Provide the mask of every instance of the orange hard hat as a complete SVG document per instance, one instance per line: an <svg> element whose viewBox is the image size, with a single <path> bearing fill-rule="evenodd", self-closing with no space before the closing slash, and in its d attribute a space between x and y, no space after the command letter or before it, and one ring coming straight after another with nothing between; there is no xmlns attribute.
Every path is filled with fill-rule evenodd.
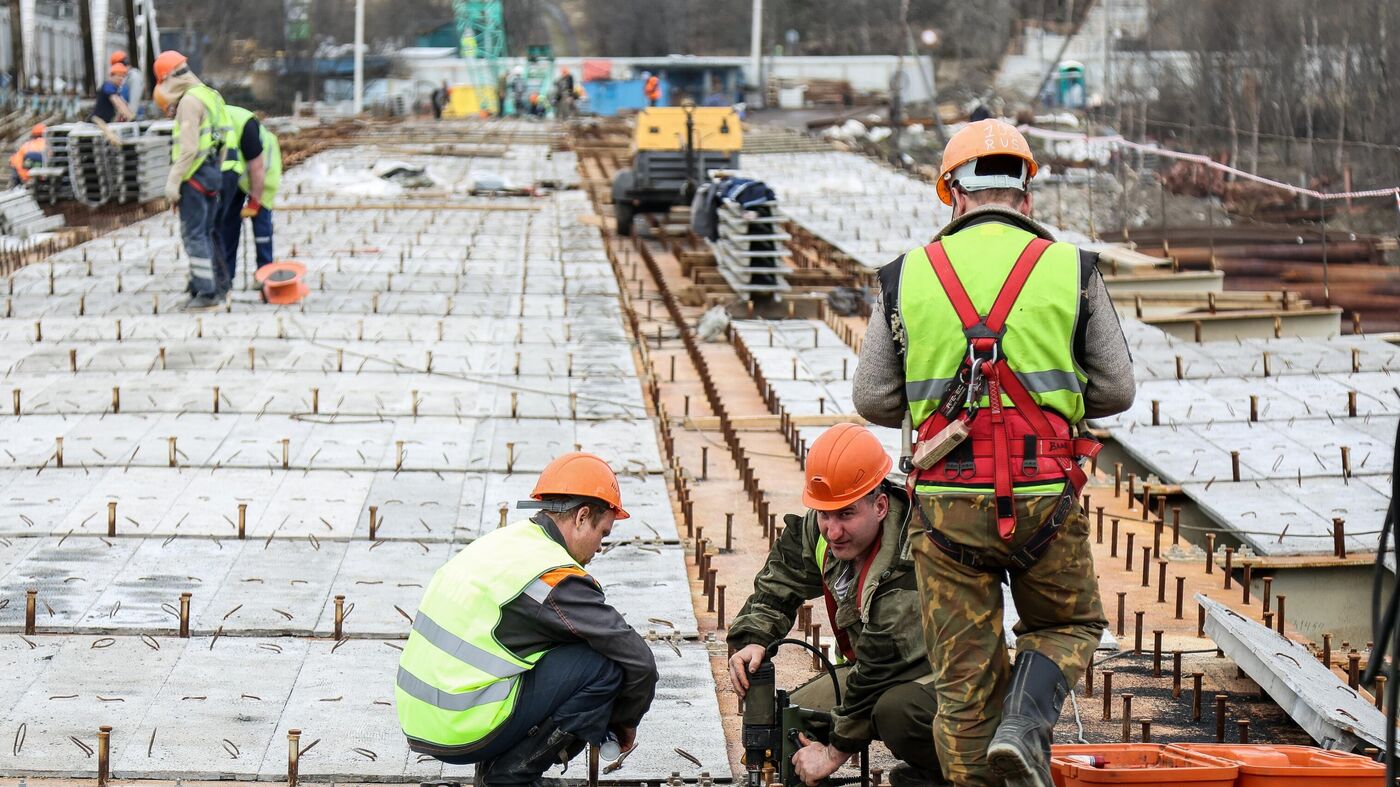
<svg viewBox="0 0 1400 787"><path fill-rule="evenodd" d="M1035 177L1038 166L1025 138L1014 126L998 119L986 119L970 123L950 139L943 154L936 190L942 202L947 205L952 205L952 185L960 179L955 176L955 170L982 157L993 156L1012 156L1022 159L1026 165L1025 181ZM974 176L990 178L1008 178L1008 181L999 181L983 188L1006 187L1016 187L1009 180L1009 176Z"/></svg>
<svg viewBox="0 0 1400 787"><path fill-rule="evenodd" d="M833 511L841 509L860 499L878 486L892 467L893 461L876 436L865 427L849 423L843 423L832 427L819 436L809 448L805 462L805 481L802 497L804 505L820 511Z"/></svg>
<svg viewBox="0 0 1400 787"><path fill-rule="evenodd" d="M161 53L155 60L152 67L156 82L159 83L163 81L172 73L187 63L187 58L176 50L168 50Z"/></svg>
<svg viewBox="0 0 1400 787"><path fill-rule="evenodd" d="M127 55L125 51L121 50L115 50L109 57L109 64L114 65L120 63L124 64L127 60Z"/></svg>
<svg viewBox="0 0 1400 787"><path fill-rule="evenodd" d="M40 137L44 135L46 131L46 125L43 123L37 123L31 129L31 137Z"/></svg>
<svg viewBox="0 0 1400 787"><path fill-rule="evenodd" d="M128 71L128 67L120 63L115 63L110 66L109 70L109 74L112 75L122 76L126 75Z"/></svg>
<svg viewBox="0 0 1400 787"><path fill-rule="evenodd" d="M627 519L631 515L622 508L620 490L616 475L606 462L598 456L582 452L569 452L558 457L548 464L540 475L530 496L537 501L542 501L545 496L552 495L593 498L608 504L614 511L617 519Z"/></svg>
<svg viewBox="0 0 1400 787"><path fill-rule="evenodd" d="M280 305L293 304L309 293L310 289L304 282L305 268L301 263L290 261L279 261L258 268L254 277L257 282L263 286L263 293L268 303Z"/></svg>

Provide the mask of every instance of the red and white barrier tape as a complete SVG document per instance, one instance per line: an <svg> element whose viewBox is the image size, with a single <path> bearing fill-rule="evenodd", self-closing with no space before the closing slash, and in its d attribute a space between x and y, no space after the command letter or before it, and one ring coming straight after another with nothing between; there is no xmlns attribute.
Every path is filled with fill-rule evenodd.
<svg viewBox="0 0 1400 787"><path fill-rule="evenodd" d="M1387 188L1345 192L1321 192L1270 179L1223 164L1203 155L1182 152L1134 142L1119 135L1103 136L1094 136L1021 125L1020 130L1027 135L1043 139L1058 141L1075 141L1089 144L1100 143L1152 153L1156 155L1192 162L1268 186L1320 200L1355 199L1384 197L1393 195L1400 211L1400 186Z"/></svg>

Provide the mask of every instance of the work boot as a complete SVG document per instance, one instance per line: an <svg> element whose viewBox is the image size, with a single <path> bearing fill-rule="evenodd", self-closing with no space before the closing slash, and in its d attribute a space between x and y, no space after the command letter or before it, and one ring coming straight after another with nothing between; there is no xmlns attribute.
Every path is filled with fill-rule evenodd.
<svg viewBox="0 0 1400 787"><path fill-rule="evenodd" d="M1053 661L1037 651L1018 651L1009 687L1004 701L1002 717L987 753L990 768L1008 787L1053 787L1050 768L1051 736L1069 687L1064 675Z"/></svg>
<svg viewBox="0 0 1400 787"><path fill-rule="evenodd" d="M891 787L942 787L949 784L944 781L940 772L936 771L927 771L902 762L888 772L888 782Z"/></svg>
<svg viewBox="0 0 1400 787"><path fill-rule="evenodd" d="M224 303L222 299L213 296L200 294L192 296L182 307L185 312L205 312L214 310L223 307Z"/></svg>
<svg viewBox="0 0 1400 787"><path fill-rule="evenodd" d="M566 762L582 748L577 736L559 729L552 719L546 719L531 729L525 738L509 750L485 764L481 782L475 787L538 787L546 783L542 778L544 772L552 766Z"/></svg>

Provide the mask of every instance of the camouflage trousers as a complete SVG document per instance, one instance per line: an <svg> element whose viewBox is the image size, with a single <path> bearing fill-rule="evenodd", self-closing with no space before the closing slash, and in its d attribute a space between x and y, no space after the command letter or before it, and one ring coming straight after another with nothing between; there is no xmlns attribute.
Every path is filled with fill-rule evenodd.
<svg viewBox="0 0 1400 787"><path fill-rule="evenodd" d="M916 572L924 600L923 622L939 711L933 725L933 737L945 778L959 787L980 787L995 784L985 754L999 723L1011 665L1004 638L1002 572L968 567L944 554L925 533L923 521L910 526ZM1020 619L1013 629L1017 648L1036 651L1056 662L1071 687L1080 679L1106 625L1088 538L1088 518L1076 502L1062 529L1039 561L1026 572L1010 572L1010 590ZM928 523L951 540L981 552L992 568L1010 566L1006 558L1028 541L1058 503L1056 495L1016 497L1017 528L1010 543L999 538L992 495L919 495L919 503Z"/></svg>

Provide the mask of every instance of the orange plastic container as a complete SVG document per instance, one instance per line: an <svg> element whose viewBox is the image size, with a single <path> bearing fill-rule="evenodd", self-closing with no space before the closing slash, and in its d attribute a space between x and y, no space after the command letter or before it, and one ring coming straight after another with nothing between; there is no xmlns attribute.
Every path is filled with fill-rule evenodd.
<svg viewBox="0 0 1400 787"><path fill-rule="evenodd" d="M1385 782L1385 766L1360 755L1329 751L1313 747L1263 744L1255 745L1177 744L1170 748L1196 752L1239 763L1238 787L1276 787L1289 785L1315 787L1382 787Z"/></svg>
<svg viewBox="0 0 1400 787"><path fill-rule="evenodd" d="M1057 746L1052 748L1052 777L1058 787L1081 787L1104 784L1131 784L1140 787L1170 787L1189 783L1193 787L1234 787L1239 767L1236 763L1202 753L1173 748L1163 744L1091 744L1087 745ZM1105 760L1104 767L1094 767L1068 759L1075 755L1097 755Z"/></svg>

